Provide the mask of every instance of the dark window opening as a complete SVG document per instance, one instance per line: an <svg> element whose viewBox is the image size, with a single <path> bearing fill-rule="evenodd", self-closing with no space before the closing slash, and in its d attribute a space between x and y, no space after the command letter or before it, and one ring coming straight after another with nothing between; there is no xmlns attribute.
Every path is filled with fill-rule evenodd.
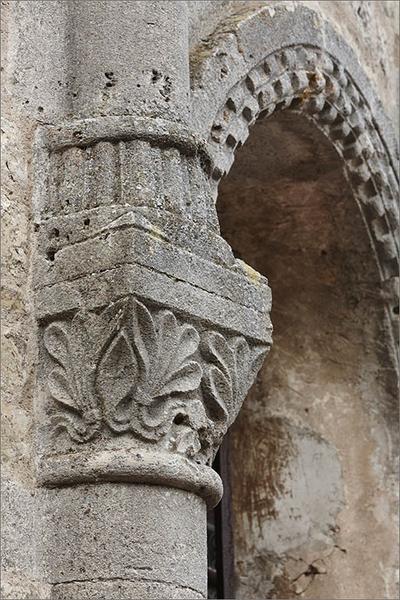
<svg viewBox="0 0 400 600"><path fill-rule="evenodd" d="M234 565L231 497L229 470L229 437L227 434L213 464L213 468L220 474L224 487L224 494L222 500L215 508L208 511L207 522L208 564L208 599L234 599Z"/></svg>

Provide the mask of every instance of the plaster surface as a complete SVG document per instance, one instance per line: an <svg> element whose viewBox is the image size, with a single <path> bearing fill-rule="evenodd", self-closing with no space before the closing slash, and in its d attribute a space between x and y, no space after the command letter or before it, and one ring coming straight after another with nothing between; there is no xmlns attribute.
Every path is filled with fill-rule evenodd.
<svg viewBox="0 0 400 600"><path fill-rule="evenodd" d="M239 151L230 175L221 183L218 204L222 231L237 256L268 276L273 290L274 347L230 432L237 598L292 598L294 594L309 598L394 598L397 594L397 452L398 442L396 377L382 323L384 319L377 274L357 206L343 177L341 163L325 139L301 116L283 113L255 126L246 145Z"/></svg>

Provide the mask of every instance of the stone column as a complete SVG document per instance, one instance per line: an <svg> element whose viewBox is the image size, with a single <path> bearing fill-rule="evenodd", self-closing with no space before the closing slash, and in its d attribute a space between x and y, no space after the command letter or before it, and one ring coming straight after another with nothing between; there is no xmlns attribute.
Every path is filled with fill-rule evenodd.
<svg viewBox="0 0 400 600"><path fill-rule="evenodd" d="M234 419L270 344L270 295L266 280L235 259L228 245L219 236L208 176L213 166L202 141L190 132L187 105L189 91L186 2L69 2L68 39L70 115L59 122L40 126L36 132L34 174L34 213L37 242L33 280L39 339L39 361L36 411L37 473L42 511L38 526L38 570L52 587L51 598L197 598L206 597L206 502L215 506L222 494L221 481L210 465L227 428Z"/></svg>

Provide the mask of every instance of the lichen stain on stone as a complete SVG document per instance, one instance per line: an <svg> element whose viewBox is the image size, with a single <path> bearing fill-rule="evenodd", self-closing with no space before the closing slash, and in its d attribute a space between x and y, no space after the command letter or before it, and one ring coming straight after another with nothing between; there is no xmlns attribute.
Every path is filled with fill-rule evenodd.
<svg viewBox="0 0 400 600"><path fill-rule="evenodd" d="M313 21L316 28L321 28L322 30L323 22L322 16L315 12L313 15Z"/></svg>
<svg viewBox="0 0 400 600"><path fill-rule="evenodd" d="M241 417L234 426L234 433L231 437L232 443L232 452L235 460L246 466L246 469L237 471L237 475L233 473L233 488L238 491L234 496L234 511L238 514L243 514L247 516L251 525L255 518L260 526L265 519L276 519L278 515L275 505L275 500L285 494L285 471L290 461L296 454L295 447L290 436L288 428L284 419L277 417L266 419L261 423L250 423L250 415L244 411ZM251 430L251 440L247 433ZM261 478L260 473L264 474Z"/></svg>
<svg viewBox="0 0 400 600"><path fill-rule="evenodd" d="M251 282L255 284L259 284L261 279L261 274L246 263L242 261L240 261L242 267L246 275L250 280Z"/></svg>
<svg viewBox="0 0 400 600"><path fill-rule="evenodd" d="M153 224L152 223L150 231L150 235L156 239L161 241L165 241L165 235L163 231L159 228Z"/></svg>

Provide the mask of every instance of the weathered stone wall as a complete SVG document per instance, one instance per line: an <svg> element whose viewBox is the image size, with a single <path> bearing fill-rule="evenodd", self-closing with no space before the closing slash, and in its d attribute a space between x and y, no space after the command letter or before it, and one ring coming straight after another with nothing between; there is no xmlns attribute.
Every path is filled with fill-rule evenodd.
<svg viewBox="0 0 400 600"><path fill-rule="evenodd" d="M249 14L257 7L283 5L290 11L297 5L306 5L321 15L322 20L328 20L351 47L356 54L360 63L373 83L388 115L392 119L397 132L399 120L398 104L399 100L399 88L396 80L399 67L399 4L395 1L354 0L336 1L332 0L314 1L299 1L295 2L291 0L280 2L271 1L267 2L225 0L217 1L189 2L191 28L191 49L202 43L231 15Z"/></svg>
<svg viewBox="0 0 400 600"><path fill-rule="evenodd" d="M45 223L46 198L39 188L46 180L37 173L44 153L35 140L36 132L81 117L159 116L173 122L187 122L188 64L186 6L171 2L106 3L44 2L2 2L2 181L3 187L2 376L2 598L122 597L173 596L203 597L206 581L206 529L204 500L192 493L167 487L125 483L64 486L54 491L38 487L37 453L44 440L36 432L46 418L38 389L38 329L33 294L58 262L52 239L79 234L78 226L66 232L56 223L48 240ZM79 197L90 208L107 201L107 191L114 188L115 174L106 152L110 145L100 143L90 181L85 180L77 162L72 159L71 174L56 180L62 205L79 210ZM88 363L71 352L69 359L76 362L73 368L84 371ZM155 567L164 548L170 555L161 572ZM50 202L46 209L54 216L61 206ZM181 579L176 571L178 563L191 580ZM70 255L64 263L72 274L74 267ZM128 181L128 195L133 196L136 190ZM73 147L71 156L84 155L82 151ZM32 268L42 258L42 270ZM186 556L192 556L193 566L187 566ZM86 254L89 264L96 256ZM41 243L50 250L37 250Z"/></svg>
<svg viewBox="0 0 400 600"><path fill-rule="evenodd" d="M172 562L166 570L166 587L154 591L153 584L123 582L125 565L132 565L133 558L112 534L119 518L102 530L108 514L105 505L119 499L126 506L118 516L126 522L136 501L141 511L140 495L147 492L144 484L136 496L129 485L120 484L116 495L112 484L105 484L99 497L95 486L76 486L70 493L36 492L33 416L37 374L37 327L33 310L31 258L36 245L32 201L35 170L34 133L38 126L58 125L60 121L77 117L130 116L155 119L160 116L176 123L189 124L189 49L194 53L229 15L239 19L259 6L276 6L276 2L67 2L48 0L41 2L2 2L2 371L2 474L3 596L11 598L83 597L82 593L131 597L135 594L200 594L204 584L204 503L189 492L159 488L154 498L149 494L148 505L166 508L166 498L179 507L186 501L187 525L178 541L180 557L192 552L193 570L175 586ZM224 233L237 249L243 244L243 257L266 275L277 278L276 315L277 349L249 400L255 397L254 408L245 410L237 432L249 422L255 433L266 431L265 466L272 479L265 484L271 492L259 512L268 517L263 524L246 521L249 507L237 507L237 538L245 577L260 582L263 593L288 592L300 566L298 592L305 577L308 597L337 596L375 593L391 599L394 586L392 538L393 500L388 491L393 465L390 456L393 386L387 379L374 343L379 338L370 322L376 318L374 281L371 290L365 284L372 272L360 268L364 257L347 260L345 254L354 250L349 223L358 217L343 208L343 217L333 230L346 229L339 258L324 254L326 241L313 247L313 231L304 229L313 248L312 261L301 266L309 283L317 269L323 269L328 288L339 281L347 291L336 299L343 319L337 327L332 314L337 305L326 304L327 315L318 316L322 288L314 288L311 304L304 303L302 318L293 324L294 339L285 334L286 316L291 319L292 295L300 287L299 274L286 271L285 278L296 275L288 289L279 286L280 272L288 267L263 255L257 263L263 240L251 251L246 248L248 229L240 222L239 232L230 230L229 215L221 216ZM397 85L393 84L398 63L397 2L323 2L304 2L332 23L353 49L374 86L389 117L397 123ZM112 582L102 585L96 562L107 562L107 554L93 554L89 567L70 554L71 570L66 576L51 554L79 537L79 526L95 538L99 534L115 543L114 563L122 565ZM303 506L298 528L299 552L294 554L290 539L277 560L272 540L291 533L291 520L277 520L276 496L291 487L302 497ZM326 235L331 249L334 235L329 223L325 185L305 179L303 193L316 199L319 237ZM310 328L334 333L335 359L315 386L311 377L327 346L308 334ZM232 192L235 202L254 202L254 189L240 179L224 190L221 199ZM53 529L74 521L76 529L71 538L60 536L57 548L42 527L48 522ZM284 193L295 199L299 183L275 191L275 219L282 217L277 207ZM303 516L318 498L318 519L310 535ZM329 465L327 495L318 496L318 477ZM163 539L143 521L143 531L165 551ZM304 478L297 476L301 467L309 471L312 487L305 493ZM262 539L255 555L251 534L253 526ZM322 553L332 550L327 568L316 562ZM238 593L257 593L240 578ZM297 210L294 220L299 226L310 214L305 206L303 217ZM372 540L376 538L383 557L378 565ZM256 192L262 197L273 192L261 182ZM286 234L285 229L272 249L279 253ZM278 447L282 452L276 465L268 459ZM248 224L250 229L263 226L263 216ZM362 588L354 584L354 572L362 573ZM180 526L170 513L168 524L172 531ZM196 526L195 512L200 526L190 548L190 537ZM277 570L264 581L262 573L275 565ZM282 493L283 511L294 508ZM305 337L302 360L294 355ZM354 288L348 283L349 271L358 279ZM308 397L323 408L310 411ZM81 525L76 519L80 510L88 511ZM289 446L294 440L300 450L295 457ZM334 414L328 406L332 399L339 404ZM137 564L145 571L151 568L145 561ZM184 560L180 561L181 574L186 572ZM194 581L195 590L188 589L188 580ZM260 494L249 483L250 494ZM71 519L67 512L79 506ZM350 341L345 341L349 331L354 332ZM201 208L196 218L205 219ZM287 559L289 553L295 557L291 564ZM322 536L321 546L312 546ZM286 2L288 12L294 3ZM343 185L336 172L337 185Z"/></svg>
<svg viewBox="0 0 400 600"><path fill-rule="evenodd" d="M234 518L236 593L239 598L264 597L291 598L296 595L313 598L393 598L397 596L398 569L397 541L397 466L398 462L397 386L379 279L362 220L334 152L299 117L273 116L270 123L256 122L248 140L244 119L253 124L257 110L250 97L241 121L241 90L229 89L237 71L243 77L243 61L253 64L269 53L261 48L285 46L285 28L276 33L273 22L281 18L280 7L294 14L301 4L314 10L313 21L322 36L318 43L323 48L327 21L356 54L355 65L362 65L396 130L398 119L398 5L393 2L263 2L213 2L192 4L192 68L200 82L195 88L200 98L207 81L214 86L208 111L216 113L211 131L221 169L217 176L230 169L232 156L218 154L223 147L237 148L233 168L218 186L218 204L222 233L235 250L235 255L269 278L273 292L274 347L230 434ZM259 22L258 39L249 23L254 10L268 8ZM247 86L257 96L263 75L250 74ZM399 309L394 302L390 310L395 319ZM204 75L206 62L215 77ZM287 32L288 37L296 28L293 22ZM208 118L202 110L200 122ZM237 59L229 61L230 51Z"/></svg>
<svg viewBox="0 0 400 600"><path fill-rule="evenodd" d="M283 114L255 127L226 180L221 184L218 202L222 231L238 256L268 276L273 292L274 346L230 434L237 598L292 598L296 595L311 598L396 598L397 566L397 452L398 442L396 378L388 350L388 341L380 325L384 322L377 275L360 214L344 179L338 159L326 143L301 117Z"/></svg>
<svg viewBox="0 0 400 600"><path fill-rule="evenodd" d="M7 597L48 597L46 587L35 581L34 540L35 517L33 507L34 484L33 445L33 405L36 356L35 343L35 325L30 280L30 263L32 252L32 151L34 130L41 117L42 100L33 100L40 86L39 79L26 80L31 65L27 54L20 56L17 50L22 36L29 36L32 42L31 52L36 56L39 51L31 31L19 32L11 16L12 3L3 2L1 8L2 27L2 159L1 170L2 192L2 378L2 543L2 592Z"/></svg>

